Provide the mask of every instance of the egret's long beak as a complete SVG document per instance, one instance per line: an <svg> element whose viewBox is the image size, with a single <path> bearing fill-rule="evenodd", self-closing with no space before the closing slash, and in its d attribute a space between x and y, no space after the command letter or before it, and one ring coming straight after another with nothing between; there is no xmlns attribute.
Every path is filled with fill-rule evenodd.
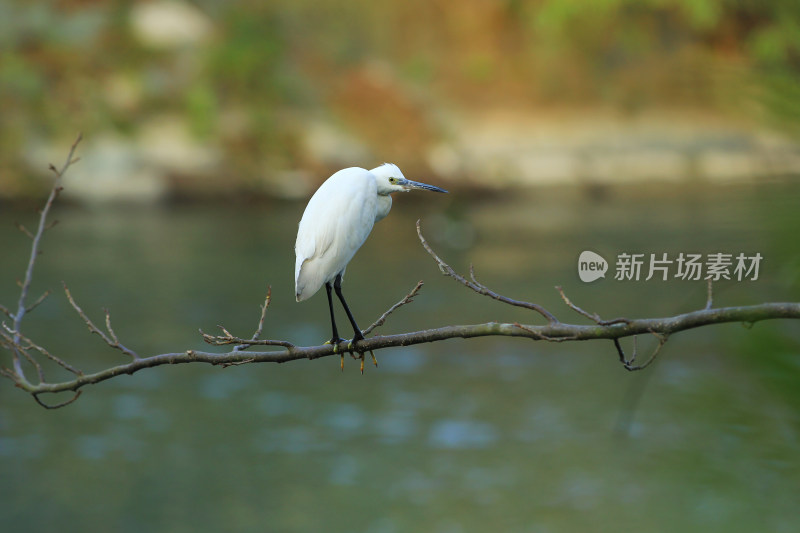
<svg viewBox="0 0 800 533"><path fill-rule="evenodd" d="M443 193L448 193L448 191L438 187L418 182L412 181L407 179L403 179L399 184L407 191L414 189L420 189Z"/></svg>

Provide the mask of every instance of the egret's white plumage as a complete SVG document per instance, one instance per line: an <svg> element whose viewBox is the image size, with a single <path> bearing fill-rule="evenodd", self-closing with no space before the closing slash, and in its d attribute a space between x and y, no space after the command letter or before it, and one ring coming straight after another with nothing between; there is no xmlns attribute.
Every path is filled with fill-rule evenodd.
<svg viewBox="0 0 800 533"><path fill-rule="evenodd" d="M337 274L344 272L346 266L367 238L378 216L377 176L363 168L352 167L338 171L322 184L308 203L299 226L295 248L296 255L295 280L297 301L303 301L317 292L325 283L333 280ZM390 207L392 198L387 197ZM388 207L383 215L388 214Z"/></svg>
<svg viewBox="0 0 800 533"><path fill-rule="evenodd" d="M349 347L364 337L344 298L341 287L342 277L349 262L368 237L374 224L389 213L392 203L391 194L395 192L423 189L440 192L448 192L437 187L407 180L397 166L388 163L371 170L353 167L338 171L325 181L310 199L299 225L296 243L295 288L297 302L310 298L324 285L327 293L332 329L331 343L337 346L342 341L338 334L333 307L332 290L336 293L354 330L354 337ZM361 360L363 370L363 352Z"/></svg>
<svg viewBox="0 0 800 533"><path fill-rule="evenodd" d="M388 163L371 170L354 167L338 171L325 181L311 198L300 221L295 248L296 255L295 280L297 301L303 301L315 294L324 284L332 282L339 274L343 275L347 265L365 241L373 227L374 223L388 215L392 204L391 193L411 190L416 188L447 192L436 187L407 180L397 166Z"/></svg>

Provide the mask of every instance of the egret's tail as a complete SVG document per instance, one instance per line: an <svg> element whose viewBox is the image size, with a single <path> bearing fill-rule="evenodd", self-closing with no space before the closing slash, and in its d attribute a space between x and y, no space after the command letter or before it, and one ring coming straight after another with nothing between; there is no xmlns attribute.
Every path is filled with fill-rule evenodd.
<svg viewBox="0 0 800 533"><path fill-rule="evenodd" d="M296 273L295 282L295 289L296 301L299 302L306 300L315 294L321 287L324 282L319 276L313 276L309 274L310 269L302 267L307 265L307 261L305 264L301 264Z"/></svg>

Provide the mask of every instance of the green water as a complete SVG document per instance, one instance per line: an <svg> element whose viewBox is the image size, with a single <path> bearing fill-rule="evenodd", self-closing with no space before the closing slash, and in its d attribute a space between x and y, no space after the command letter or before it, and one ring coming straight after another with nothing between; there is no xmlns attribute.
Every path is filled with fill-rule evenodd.
<svg viewBox="0 0 800 533"><path fill-rule="evenodd" d="M4 531L353 531L357 532L586 531L798 531L800 492L800 327L793 321L773 321L747 329L734 323L676 334L665 346L660 361L643 373L625 372L610 342L548 344L517 339L457 340L378 352L379 366L359 375L357 363L349 360L341 374L338 358L221 368L198 364L151 369L89 387L73 406L46 412L6 381L0 381L0 512ZM534 194L479 199L453 192L446 200L401 196L348 269L344 289L363 328L422 279L427 283L413 305L400 309L379 332L388 333L491 320L539 323L537 316L483 298L444 278L416 240L414 223L419 217L432 245L460 272L473 262L479 279L499 292L543 304L565 321L585 322L565 308L552 286L562 285L575 303L604 316L666 316L705 305L704 282L615 281L612 276L588 285L577 279L576 260L581 251L591 249L611 260L620 252L760 252L764 258L758 281L718 282L714 302L724 306L800 299L799 184L777 183L753 187L594 191L590 194L545 189ZM52 289L55 294L29 317L25 332L87 372L124 361L88 332L59 291L63 279L84 309L99 322L108 306L120 339L142 355L204 347L196 330L213 331L218 323L243 336L252 333L268 283L274 296L263 335L307 345L330 337L324 293L298 305L293 298L293 239L302 204L255 205L55 210L60 223L46 238L32 293ZM26 239L12 227L15 219L32 226L35 213L0 207L0 303L12 306L26 258ZM654 341L641 339L640 349L647 350Z"/></svg>

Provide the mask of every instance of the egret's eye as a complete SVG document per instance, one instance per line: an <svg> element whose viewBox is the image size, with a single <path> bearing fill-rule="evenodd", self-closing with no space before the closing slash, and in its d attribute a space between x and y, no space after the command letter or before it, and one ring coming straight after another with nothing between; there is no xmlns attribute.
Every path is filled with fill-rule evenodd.
<svg viewBox="0 0 800 533"><path fill-rule="evenodd" d="M396 178L392 177L390 179L389 177L389 182L393 184L396 182Z"/></svg>

